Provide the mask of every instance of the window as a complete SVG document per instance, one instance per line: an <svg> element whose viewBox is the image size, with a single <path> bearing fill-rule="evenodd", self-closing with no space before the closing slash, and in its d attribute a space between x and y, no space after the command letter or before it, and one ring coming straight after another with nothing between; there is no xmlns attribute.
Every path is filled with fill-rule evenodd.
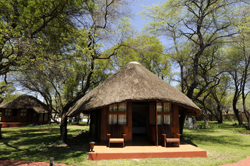
<svg viewBox="0 0 250 166"><path fill-rule="evenodd" d="M171 125L172 123L172 115L163 115L164 117L164 124L168 124Z"/></svg>
<svg viewBox="0 0 250 166"><path fill-rule="evenodd" d="M118 114L118 124L126 124L126 114Z"/></svg>
<svg viewBox="0 0 250 166"><path fill-rule="evenodd" d="M11 114L11 109L5 109L5 116L10 116Z"/></svg>
<svg viewBox="0 0 250 166"><path fill-rule="evenodd" d="M20 114L21 117L25 117L27 114L27 109L21 109Z"/></svg>
<svg viewBox="0 0 250 166"><path fill-rule="evenodd" d="M172 104L168 102L163 102L165 103L159 102L157 104L157 123L158 125L165 124L171 125L172 123Z"/></svg>
<svg viewBox="0 0 250 166"><path fill-rule="evenodd" d="M167 102L169 103L163 103L164 108L164 112L172 112L172 110L171 103Z"/></svg>
<svg viewBox="0 0 250 166"><path fill-rule="evenodd" d="M157 103L157 112L162 112L163 110L162 103Z"/></svg>
<svg viewBox="0 0 250 166"><path fill-rule="evenodd" d="M110 106L109 107L109 112L117 112L117 105L112 105Z"/></svg>
<svg viewBox="0 0 250 166"><path fill-rule="evenodd" d="M122 102L124 103L116 104L109 106L109 124L118 124L123 125L127 124L127 104L126 102Z"/></svg>

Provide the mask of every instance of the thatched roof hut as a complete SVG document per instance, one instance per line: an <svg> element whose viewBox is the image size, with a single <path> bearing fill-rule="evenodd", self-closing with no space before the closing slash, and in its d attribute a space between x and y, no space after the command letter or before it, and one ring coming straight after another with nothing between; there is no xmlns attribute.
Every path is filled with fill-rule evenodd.
<svg viewBox="0 0 250 166"><path fill-rule="evenodd" d="M133 100L134 101L165 101L180 105L190 111L196 116L200 116L200 108L193 103L187 96L163 80L158 77L147 69L137 62L130 62L122 68L116 73L110 77L101 84L95 88L82 98L75 104L71 110L68 115L73 116L78 114L83 111L95 110L96 109L116 103Z"/></svg>
<svg viewBox="0 0 250 166"><path fill-rule="evenodd" d="M33 109L35 112L40 113L48 113L46 105L39 100L32 96L23 94L25 95L21 95L15 99L9 102L0 105L0 109Z"/></svg>

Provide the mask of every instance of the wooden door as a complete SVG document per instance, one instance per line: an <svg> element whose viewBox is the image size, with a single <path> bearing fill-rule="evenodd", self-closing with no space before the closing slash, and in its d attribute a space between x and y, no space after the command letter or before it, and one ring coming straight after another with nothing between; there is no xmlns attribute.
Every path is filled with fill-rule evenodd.
<svg viewBox="0 0 250 166"><path fill-rule="evenodd" d="M13 109L12 112L12 117L11 121L13 122L17 122L18 120L18 112L20 112L16 109Z"/></svg>

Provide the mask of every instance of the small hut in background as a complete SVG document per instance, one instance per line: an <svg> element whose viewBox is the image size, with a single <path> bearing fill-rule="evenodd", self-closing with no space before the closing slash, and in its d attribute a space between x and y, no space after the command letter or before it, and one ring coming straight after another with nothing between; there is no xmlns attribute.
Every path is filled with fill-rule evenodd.
<svg viewBox="0 0 250 166"><path fill-rule="evenodd" d="M2 127L20 126L24 126L30 124L44 124L48 123L49 120L48 113L46 105L39 100L32 96L28 95L22 95L9 102L0 105L0 111L2 111L1 121Z"/></svg>
<svg viewBox="0 0 250 166"><path fill-rule="evenodd" d="M161 79L137 62L130 62L113 75L106 80L100 85L95 88L77 102L70 111L68 115L73 116L77 115L82 112L91 114L90 133L90 140L98 142L108 142L108 133L114 133L114 128L119 129L116 133L119 132L126 135L125 142L134 144L138 140L141 144L144 140L147 143L157 145L163 141L162 132L162 125L168 125L172 133L180 133L179 122L179 111L185 111L187 115L196 116L196 117L200 115L200 108L193 103L188 97L172 86Z"/></svg>

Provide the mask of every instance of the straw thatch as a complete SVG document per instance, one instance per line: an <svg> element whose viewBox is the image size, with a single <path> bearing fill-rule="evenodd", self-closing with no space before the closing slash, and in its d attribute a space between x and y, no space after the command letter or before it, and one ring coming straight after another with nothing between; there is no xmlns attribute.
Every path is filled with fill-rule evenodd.
<svg viewBox="0 0 250 166"><path fill-rule="evenodd" d="M39 100L32 96L28 95L22 95L13 100L4 104L2 104L0 105L0 109L32 109L38 113L48 113L46 105Z"/></svg>
<svg viewBox="0 0 250 166"><path fill-rule="evenodd" d="M95 109L115 103L119 103L125 101L133 100L140 101L153 101L151 100L167 101L181 105L189 109L197 115L200 114L200 108L193 103L188 97L178 90L158 77L147 69L137 62L130 62L122 68L116 73L110 77L101 84L95 88L82 98L73 106L68 115L73 116L83 111L87 111Z"/></svg>

